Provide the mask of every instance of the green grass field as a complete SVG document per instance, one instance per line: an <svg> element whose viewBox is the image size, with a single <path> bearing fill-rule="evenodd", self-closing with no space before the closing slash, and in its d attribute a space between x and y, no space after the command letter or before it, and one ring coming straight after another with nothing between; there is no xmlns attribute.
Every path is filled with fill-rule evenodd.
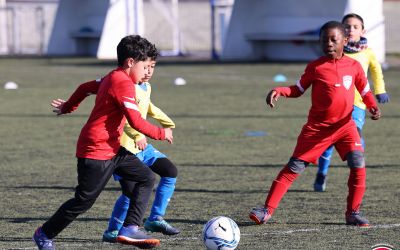
<svg viewBox="0 0 400 250"><path fill-rule="evenodd" d="M298 99L281 99L276 109L272 110L265 105L265 95L274 85L271 78L278 73L284 73L293 84L303 72L305 64L253 64L159 63L153 81L153 102L171 116L177 124L174 134L174 145L153 141L154 145L163 152L178 166L179 175L175 193L165 218L183 231L180 235L169 237L160 234L161 246L157 249L204 249L201 242L202 226L212 217L222 215L230 217L238 223L241 231L241 239L238 249L368 249L377 244L390 244L396 248L400 248L400 186L399 182L400 124L400 69L395 67L384 72L391 103L381 106L383 117L378 121L368 120L364 130L366 141L367 189L362 210L374 226L366 229L345 226L344 219L348 169L335 152L328 180L327 192L313 193L312 188L316 166L309 167L290 188L270 222L262 226L253 225L248 218L250 208L264 203L271 182L290 157L300 130L306 119L310 103L309 93ZM13 81L19 84L19 90L0 90L0 172L0 249L36 249L31 239L34 229L50 217L63 202L72 197L76 181L75 143L93 105L94 97L90 97L74 114L58 117L51 112L50 101L54 98L68 98L80 82L101 77L115 66L110 63L98 62L91 59L4 59L0 60L0 82ZM114 244L102 243L101 239L115 200L120 194L118 183L111 180L93 207L70 225L55 240L58 249L133 249L131 247ZM187 86L175 86L171 83L179 75L187 80ZM266 136L248 136L248 132L263 131Z"/></svg>

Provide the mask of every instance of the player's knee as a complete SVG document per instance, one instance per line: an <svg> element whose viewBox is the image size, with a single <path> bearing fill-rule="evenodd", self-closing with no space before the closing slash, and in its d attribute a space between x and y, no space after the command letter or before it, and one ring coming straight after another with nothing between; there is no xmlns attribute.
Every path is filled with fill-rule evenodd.
<svg viewBox="0 0 400 250"><path fill-rule="evenodd" d="M352 151L348 153L346 157L348 165L351 168L362 168L365 166L364 157L363 153L360 151Z"/></svg>
<svg viewBox="0 0 400 250"><path fill-rule="evenodd" d="M156 173L161 177L165 177L176 178L178 174L178 170L176 166L167 158L158 158L152 166L150 166L151 170Z"/></svg>
<svg viewBox="0 0 400 250"><path fill-rule="evenodd" d="M288 163L288 168L293 172L299 174L301 174L305 169L308 165L309 163L299 159L292 157L291 157Z"/></svg>
<svg viewBox="0 0 400 250"><path fill-rule="evenodd" d="M75 205L80 207L80 212L84 212L91 208L94 204L96 200L97 196L96 197L88 195L78 192L75 193L75 198L73 202ZM70 200L71 202L73 201L71 200Z"/></svg>

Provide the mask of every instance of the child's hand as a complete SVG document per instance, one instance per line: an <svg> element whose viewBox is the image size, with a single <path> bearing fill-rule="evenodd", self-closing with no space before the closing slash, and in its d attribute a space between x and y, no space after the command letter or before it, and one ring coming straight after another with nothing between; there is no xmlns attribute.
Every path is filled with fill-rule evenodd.
<svg viewBox="0 0 400 250"><path fill-rule="evenodd" d="M136 146L141 150L144 150L147 146L147 141L146 137L143 138L135 142Z"/></svg>
<svg viewBox="0 0 400 250"><path fill-rule="evenodd" d="M369 112L372 114L371 119L373 120L377 120L381 117L381 113L378 107L373 107L369 109Z"/></svg>
<svg viewBox="0 0 400 250"><path fill-rule="evenodd" d="M377 99L379 103L385 103L389 102L390 99L387 93L381 93L383 94L378 94L376 95L376 99Z"/></svg>
<svg viewBox="0 0 400 250"><path fill-rule="evenodd" d="M164 128L165 134L165 140L166 140L171 144L173 144L173 140L172 129L170 128Z"/></svg>
<svg viewBox="0 0 400 250"><path fill-rule="evenodd" d="M61 112L63 106L66 101L61 99L56 99L51 102L51 106L54 107L53 112L57 114L58 115L64 114L62 112L62 110Z"/></svg>
<svg viewBox="0 0 400 250"><path fill-rule="evenodd" d="M276 105L272 102L274 101L277 102L280 96L280 94L275 90L271 90L268 94L266 99L267 105L268 105L272 108Z"/></svg>

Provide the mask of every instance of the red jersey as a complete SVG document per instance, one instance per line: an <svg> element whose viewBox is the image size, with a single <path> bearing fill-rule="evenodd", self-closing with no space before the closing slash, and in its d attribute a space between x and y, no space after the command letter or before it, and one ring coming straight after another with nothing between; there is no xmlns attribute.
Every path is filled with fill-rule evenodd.
<svg viewBox="0 0 400 250"><path fill-rule="evenodd" d="M76 157L89 158L99 160L107 160L112 158L117 152L120 147L120 139L126 119L132 127L151 138L160 140L165 139L164 130L148 122L142 118L137 106L135 99L136 94L134 84L127 74L120 68L111 72L101 80L101 84L98 86L92 82L78 89L63 106L62 113L68 113L74 110L84 98L87 95L97 92L95 104L87 122L82 129L77 144Z"/></svg>
<svg viewBox="0 0 400 250"><path fill-rule="evenodd" d="M360 64L355 60L345 56L340 59L333 59L323 56L307 65L305 71L296 85L296 86L275 88L275 90L285 97L297 97L303 94L305 90L312 86L311 99L312 97L312 104L309 113L308 122L315 125L325 127L336 125L340 126L350 121L354 103L355 90L357 89L363 98L367 108L376 107L376 103L370 90L368 82L364 72Z"/></svg>

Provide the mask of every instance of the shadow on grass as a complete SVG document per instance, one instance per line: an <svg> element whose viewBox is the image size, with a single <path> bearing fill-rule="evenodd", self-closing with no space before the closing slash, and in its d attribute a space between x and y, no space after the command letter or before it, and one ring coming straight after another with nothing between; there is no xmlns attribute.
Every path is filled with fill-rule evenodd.
<svg viewBox="0 0 400 250"><path fill-rule="evenodd" d="M266 193L266 190L262 189L252 190L228 190L206 189L182 189L178 188L174 190L176 191L174 192L190 193L206 193L227 194L249 194L262 193ZM75 188L70 187L58 186L29 186L25 185L26 186L7 187L7 188L16 189L24 189L35 190L33 189L42 190L66 190L75 191ZM288 190L288 192L300 193L304 193L313 192L315 191L309 190L304 190L294 189L292 190ZM118 187L108 187L103 190L104 191L120 191L122 190Z"/></svg>
<svg viewBox="0 0 400 250"><path fill-rule="evenodd" d="M39 217L35 218L31 217L21 217L17 218L9 217L0 217L0 221L5 221L11 223L17 223L15 224L22 223L26 223L34 221L39 221L43 222L49 219L49 217ZM73 221L77 221L84 222L99 221L97 222L103 221L107 221L110 219L108 218L89 218L86 217L82 218L78 218Z"/></svg>
<svg viewBox="0 0 400 250"><path fill-rule="evenodd" d="M231 167L233 168L238 167L242 168L243 167L250 168L248 167L255 168L283 168L284 164L225 164L227 163L222 164L218 164L214 163L210 164L204 163L178 163L175 165L186 167L197 167L195 168L202 167L213 167L211 168L220 167ZM383 164L381 165L367 165L367 169L370 168L399 168L400 166L399 164ZM331 167L338 168L348 168L348 167L345 163L341 165L331 165Z"/></svg>

